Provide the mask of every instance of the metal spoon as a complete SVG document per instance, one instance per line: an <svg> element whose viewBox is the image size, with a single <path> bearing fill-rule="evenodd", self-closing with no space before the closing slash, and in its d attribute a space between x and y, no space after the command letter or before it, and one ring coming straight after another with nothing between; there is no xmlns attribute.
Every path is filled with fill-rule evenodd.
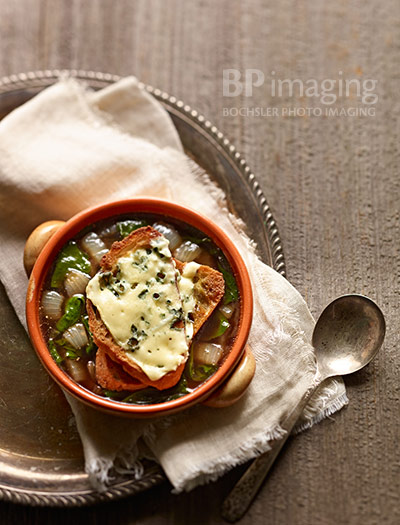
<svg viewBox="0 0 400 525"><path fill-rule="evenodd" d="M338 298L328 305L322 313L315 326L312 339L317 363L317 369L311 385L297 405L282 424L282 428L286 431L285 437L273 444L272 449L255 459L251 465L243 475L223 503L221 513L223 518L230 522L235 522L243 516L253 500L266 476L311 396L322 382L330 377L348 374L355 372L367 365L377 353L383 342L385 333L385 322L383 314L377 305L367 297L360 295L345 295Z"/></svg>

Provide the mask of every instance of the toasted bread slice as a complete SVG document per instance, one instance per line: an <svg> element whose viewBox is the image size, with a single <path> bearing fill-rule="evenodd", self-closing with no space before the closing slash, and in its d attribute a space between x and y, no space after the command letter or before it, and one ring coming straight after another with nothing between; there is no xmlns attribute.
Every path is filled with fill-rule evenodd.
<svg viewBox="0 0 400 525"><path fill-rule="evenodd" d="M196 296L196 306L193 315L193 338L209 317L221 299L224 293L224 281L221 274L208 266L200 266L195 276L196 282L195 290ZM149 386L134 378L124 370L121 364L112 360L103 347L97 351L96 360L96 377L99 385L110 390L120 391L122 390L133 391ZM175 260L176 266L182 274L185 263Z"/></svg>
<svg viewBox="0 0 400 525"><path fill-rule="evenodd" d="M224 294L224 282L221 274L209 267L205 266L200 266L195 276L196 282L195 290L196 296L196 305L193 317L193 338L209 317ZM119 391L135 391L142 388L146 388L148 385L142 383L137 379L134 378L124 370L121 364L112 360L103 348L99 348L96 357L96 377L99 385L110 390ZM175 260L176 266L182 274L185 263Z"/></svg>
<svg viewBox="0 0 400 525"><path fill-rule="evenodd" d="M173 386L179 381L186 362L181 363L175 371L169 372L159 379L155 381L150 380L140 367L127 358L124 349L117 344L102 320L99 313L89 300L87 300L87 307L90 328L94 339L100 350L99 362L100 366L99 373L97 378L100 385L110 389L127 390L137 390L137 383L147 386L152 386L160 390L164 390ZM193 280L195 300L196 302L193 317L194 336L211 314L221 299L224 293L224 280L221 273L207 266L199 266ZM102 271L112 271L117 261L124 253L133 249L146 248L150 245L151 240L160 235L157 231L150 227L145 227L135 231L122 241L113 244L112 248L103 258L101 262ZM184 269L185 264L175 260L176 267L181 273ZM134 379L132 383L126 378L125 373ZM104 359L103 352L107 355L109 359Z"/></svg>
<svg viewBox="0 0 400 525"><path fill-rule="evenodd" d="M124 256L125 253L134 250L151 247L151 241L162 236L163 235L150 226L146 226L137 229L131 233L121 241L117 241L112 244L111 249L101 258L100 266L103 271L112 271L114 268L119 258Z"/></svg>
<svg viewBox="0 0 400 525"><path fill-rule="evenodd" d="M107 327L102 321L98 312L89 300L87 302L87 308L89 320L89 326L96 344L99 348L103 349L113 362L120 365L127 374L145 386L152 386L160 390L164 390L173 386L178 382L182 374L185 365L185 361L174 371L168 373L156 381L150 380L148 376L141 370L139 366L127 359L124 349L119 346L114 340ZM105 374L105 370L103 370L102 377L104 378Z"/></svg>
<svg viewBox="0 0 400 525"><path fill-rule="evenodd" d="M184 368L185 362L181 363L176 370L167 373L159 379L155 380L151 380L136 362L130 359L125 349L120 346L115 340L102 320L100 314L96 308L92 305L91 301L87 298L87 307L90 329L93 335L93 338L98 347L103 348L109 357L114 361L120 364L127 373L144 385L153 386L161 390L163 390L175 385L179 380ZM129 252L144 249L152 248L151 242L156 239L163 236L158 231L150 227L145 227L137 229L120 242L115 242L109 251L103 257L100 264L101 269L105 272L113 272L119 259Z"/></svg>
<svg viewBox="0 0 400 525"><path fill-rule="evenodd" d="M222 274L218 271L208 266L200 265L193 279L194 286L195 306L193 314L193 338L210 316L224 295L225 287L225 282ZM175 264L178 271L182 274L187 263L183 263L175 258Z"/></svg>
<svg viewBox="0 0 400 525"><path fill-rule="evenodd" d="M123 370L122 366L112 360L107 354L103 347L99 347L96 354L96 380L100 386L106 389L114 391L135 391L146 388L147 386L131 376Z"/></svg>

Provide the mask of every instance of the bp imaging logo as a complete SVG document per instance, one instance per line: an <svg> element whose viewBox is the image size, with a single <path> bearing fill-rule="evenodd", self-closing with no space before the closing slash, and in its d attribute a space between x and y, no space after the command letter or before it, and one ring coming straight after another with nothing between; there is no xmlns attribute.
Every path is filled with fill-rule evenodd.
<svg viewBox="0 0 400 525"><path fill-rule="evenodd" d="M319 80L314 78L303 79L297 78L281 78L273 69L267 79L263 71L256 69L245 69L243 72L237 69L224 69L222 81L223 96L230 100L229 106L222 108L223 116L276 117L332 117L375 116L376 106L379 99L377 92L378 80L366 78L348 78L339 70L336 78L324 78ZM257 95L257 100L260 101L260 94L267 100L268 104L255 106L247 103L248 99ZM246 103L241 106L231 104L236 98Z"/></svg>

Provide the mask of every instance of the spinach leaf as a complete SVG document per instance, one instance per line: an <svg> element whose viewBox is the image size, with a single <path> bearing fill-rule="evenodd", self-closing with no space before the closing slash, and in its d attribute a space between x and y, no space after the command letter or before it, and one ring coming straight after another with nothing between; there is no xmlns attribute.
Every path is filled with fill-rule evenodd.
<svg viewBox="0 0 400 525"><path fill-rule="evenodd" d="M67 358L74 359L74 360L79 358L80 357L81 357L77 352L76 350L69 347L65 349L65 355Z"/></svg>
<svg viewBox="0 0 400 525"><path fill-rule="evenodd" d="M142 405L143 404L153 404L165 402L181 397L191 391L188 387L186 378L182 377L178 384L168 389L161 391L159 391L151 387L135 392L129 395L122 400L123 402Z"/></svg>
<svg viewBox="0 0 400 525"><path fill-rule="evenodd" d="M73 347L67 341L67 340L62 337L59 338L55 340L55 342L58 346L62 347L65 353L65 357L67 357L71 359L76 359L80 357L82 357L81 352L81 350L78 350Z"/></svg>
<svg viewBox="0 0 400 525"><path fill-rule="evenodd" d="M65 312L59 320L56 325L57 330L63 332L78 321L81 315L82 305L84 305L84 299L83 295L77 295L68 299L65 306Z"/></svg>
<svg viewBox="0 0 400 525"><path fill-rule="evenodd" d="M222 257L218 257L218 268L223 275L225 283L225 293L223 299L223 304L229 304L238 300L239 294L235 278L226 260Z"/></svg>
<svg viewBox="0 0 400 525"><path fill-rule="evenodd" d="M60 253L57 259L51 281L51 287L57 288L61 286L69 270L76 269L90 276L91 265L87 254L81 251L75 242L71 240L63 249Z"/></svg>
<svg viewBox="0 0 400 525"><path fill-rule="evenodd" d="M156 389L152 388L146 388L146 389L135 392L129 395L122 400L123 402L128 403L143 405L144 404L152 404L164 401L161 393L159 393ZM161 395L161 400L160 398Z"/></svg>
<svg viewBox="0 0 400 525"><path fill-rule="evenodd" d="M104 396L110 399L118 401L122 401L125 396L126 398L126 391L115 391L104 389L103 388L103 392Z"/></svg>
<svg viewBox="0 0 400 525"><path fill-rule="evenodd" d="M85 349L87 355L89 355L95 351L96 349L97 351L97 345L94 343L93 336L90 330L89 325L88 319L88 315L84 315L81 320L85 327L88 335L89 342Z"/></svg>
<svg viewBox="0 0 400 525"><path fill-rule="evenodd" d="M48 345L50 353L52 357L57 364L60 364L63 360L56 347L56 345L54 341L53 340L49 340Z"/></svg>
<svg viewBox="0 0 400 525"><path fill-rule="evenodd" d="M139 228L147 225L147 222L143 220L126 220L117 223L117 227L120 234L123 238L127 236L132 232Z"/></svg>
<svg viewBox="0 0 400 525"><path fill-rule="evenodd" d="M208 337L208 340L211 340L223 335L230 326L230 323L226 317L219 311L215 314L215 319L212 319L213 324L212 329Z"/></svg>
<svg viewBox="0 0 400 525"><path fill-rule="evenodd" d="M191 391L188 387L187 383L187 379L184 377L182 377L178 384L174 387L164 392L171 392L163 401L163 402L170 401L177 399L185 395Z"/></svg>
<svg viewBox="0 0 400 525"><path fill-rule="evenodd" d="M199 382L204 381L208 378L217 370L218 366L214 365L195 364L193 356L193 352L191 352L189 357L188 368L187 367L189 377L194 381Z"/></svg>

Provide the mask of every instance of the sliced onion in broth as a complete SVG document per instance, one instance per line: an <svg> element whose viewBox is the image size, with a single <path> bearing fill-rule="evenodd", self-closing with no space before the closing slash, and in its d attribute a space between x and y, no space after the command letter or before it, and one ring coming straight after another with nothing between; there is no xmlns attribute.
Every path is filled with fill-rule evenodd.
<svg viewBox="0 0 400 525"><path fill-rule="evenodd" d="M63 334L64 339L74 348L78 350L85 346L89 343L86 330L82 323L76 323L76 324L67 329Z"/></svg>
<svg viewBox="0 0 400 525"><path fill-rule="evenodd" d="M180 245L176 250L174 250L173 254L175 258L182 262L190 262L194 260L201 254L202 250L198 245L190 241L186 241Z"/></svg>
<svg viewBox="0 0 400 525"><path fill-rule="evenodd" d="M90 277L83 273L75 269L71 269L66 275L64 283L64 287L67 294L70 297L76 294L83 294L90 279Z"/></svg>
<svg viewBox="0 0 400 525"><path fill-rule="evenodd" d="M92 258L98 263L99 263L103 255L108 252L108 250L105 244L101 238L94 232L91 232L82 238L82 247L89 255Z"/></svg>
<svg viewBox="0 0 400 525"><path fill-rule="evenodd" d="M78 359L76 360L67 358L65 361L65 365L70 376L78 383L88 380L91 378L90 374L86 365L84 362Z"/></svg>
<svg viewBox="0 0 400 525"><path fill-rule="evenodd" d="M42 296L41 304L43 311L44 315L51 319L57 320L61 317L62 313L62 308L64 299L63 295L62 295L55 291L45 291Z"/></svg>
<svg viewBox="0 0 400 525"><path fill-rule="evenodd" d="M193 359L197 364L212 365L214 366L218 364L223 355L223 350L222 346L216 344L210 343L205 343L199 342L194 345L193 352Z"/></svg>
<svg viewBox="0 0 400 525"><path fill-rule="evenodd" d="M176 229L172 226L168 224L164 223L153 223L153 228L166 237L169 242L169 247L171 251L175 250L178 246L182 244L182 239L180 235Z"/></svg>
<svg viewBox="0 0 400 525"><path fill-rule="evenodd" d="M88 360L87 367L88 371L93 381L96 382L96 369L95 362L91 360L89 362Z"/></svg>
<svg viewBox="0 0 400 525"><path fill-rule="evenodd" d="M236 303L231 303L229 304L220 306L220 308L219 309L226 318L230 319L232 316L236 307Z"/></svg>
<svg viewBox="0 0 400 525"><path fill-rule="evenodd" d="M99 232L99 236L103 241L108 242L112 242L118 239L118 235L119 235L117 224L113 224L104 228Z"/></svg>

